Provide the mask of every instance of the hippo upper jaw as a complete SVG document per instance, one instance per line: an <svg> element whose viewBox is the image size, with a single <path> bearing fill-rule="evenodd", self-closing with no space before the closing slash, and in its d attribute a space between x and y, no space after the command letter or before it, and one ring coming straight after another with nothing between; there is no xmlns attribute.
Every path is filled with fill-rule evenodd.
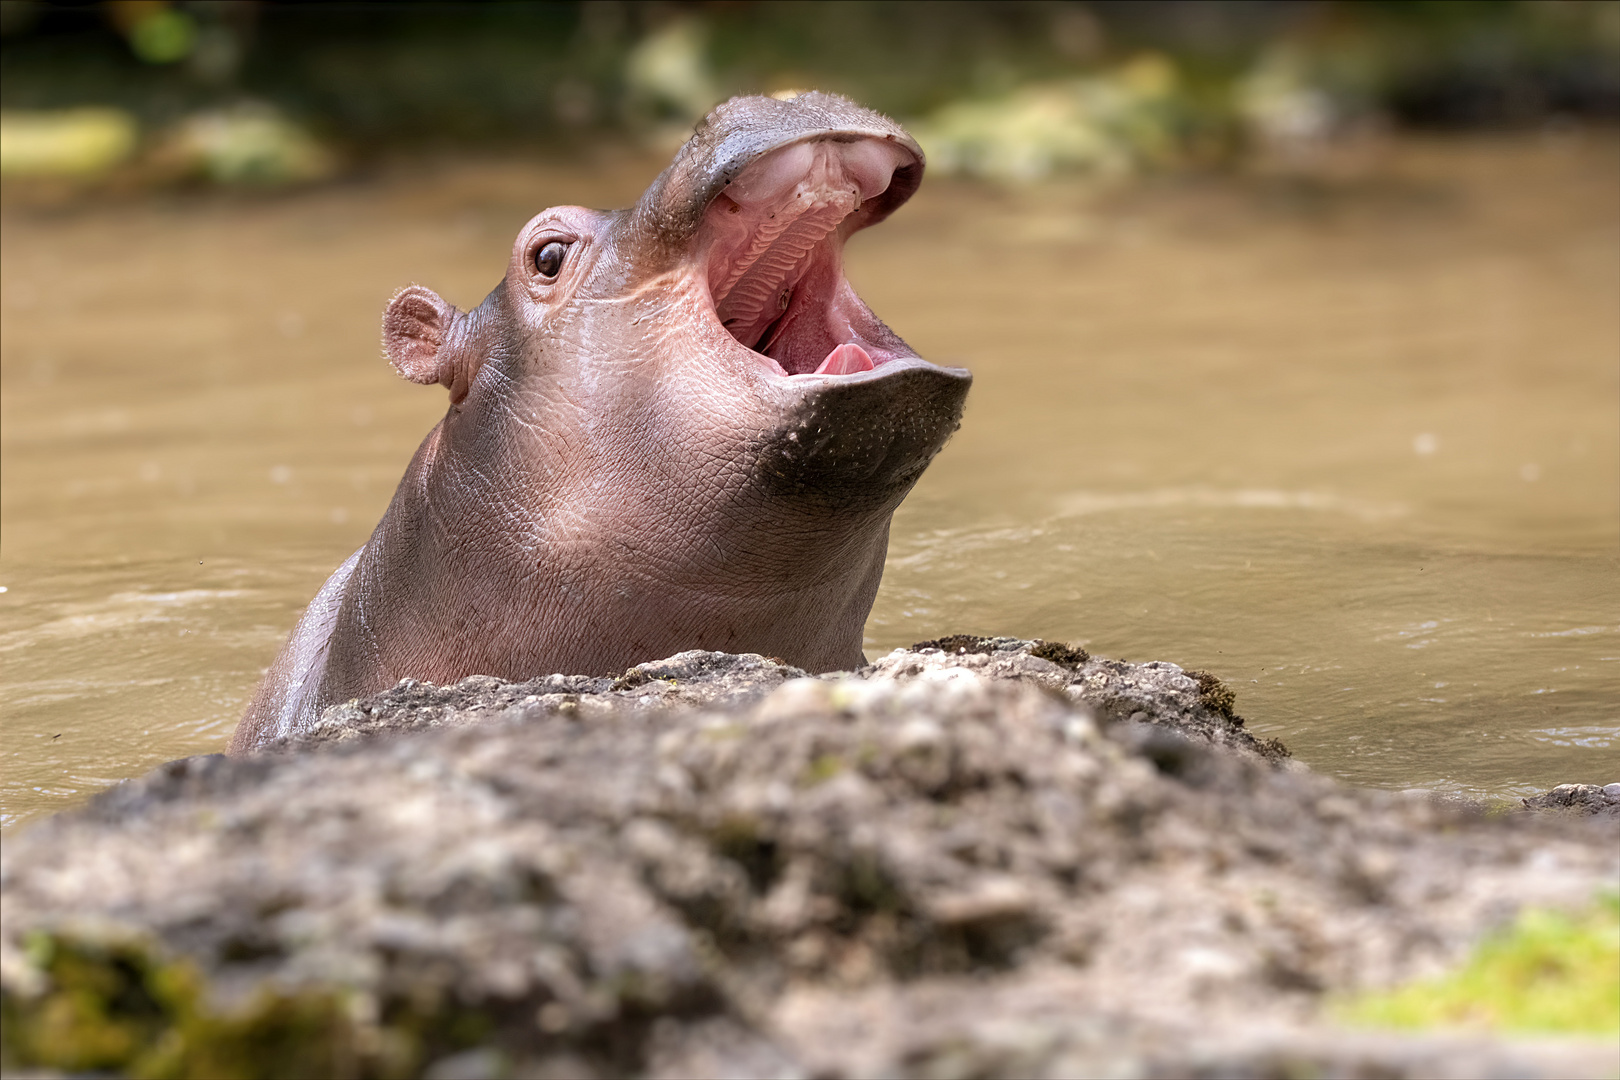
<svg viewBox="0 0 1620 1080"><path fill-rule="evenodd" d="M652 184L630 212L628 226L640 261L669 263L685 257L714 200L763 158L781 149L806 142L874 140L891 144L913 159L898 168L880 197L861 208L860 225L876 223L906 201L920 185L924 158L916 141L896 122L837 95L811 92L784 98L751 96L734 98L718 106L696 126L693 137L682 146L672 163Z"/></svg>
<svg viewBox="0 0 1620 1080"><path fill-rule="evenodd" d="M867 211L889 194L896 174L921 172L921 153L896 142L864 134L822 132L763 152L719 189L705 211L688 255L688 266L703 278L717 320L737 343L747 349L758 366L779 377L854 375L903 359L917 359L914 351L884 326L854 292L843 275L842 252L846 237L866 224Z"/></svg>
<svg viewBox="0 0 1620 1080"><path fill-rule="evenodd" d="M852 233L885 219L917 191L926 162L913 137L891 119L836 95L810 92L787 97L739 97L721 104L704 119L670 165L617 225L616 247L631 252L642 273L657 276L680 265L704 277L718 322L752 354L760 368L778 376L847 375L917 355L878 320L843 280L842 245Z"/></svg>

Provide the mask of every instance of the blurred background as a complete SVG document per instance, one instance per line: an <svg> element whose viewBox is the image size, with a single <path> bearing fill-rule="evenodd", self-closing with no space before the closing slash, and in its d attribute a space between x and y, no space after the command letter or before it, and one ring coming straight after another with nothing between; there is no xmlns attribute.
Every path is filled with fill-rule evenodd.
<svg viewBox="0 0 1620 1080"><path fill-rule="evenodd" d="M273 184L320 177L393 154L490 147L560 150L619 136L680 138L715 102L733 94L812 86L844 94L920 126L932 145L934 170L1026 179L1065 169L1116 174L1153 168L1230 166L1261 149L1289 152L1369 123L1443 131L1620 119L1620 6L1603 0L1472 0L999 2L395 3L115 0L91 4L6 0L0 6L7 131L6 176L69 175ZM85 109L43 118L37 110Z"/></svg>
<svg viewBox="0 0 1620 1080"><path fill-rule="evenodd" d="M1358 783L1514 796L1563 782L1620 780L1620 1L550 3L0 2L0 22L0 823L12 826L170 758L220 748L262 671L322 579L367 537L416 445L446 407L441 391L402 384L379 358L378 317L394 289L417 280L470 307L498 281L515 230L547 204L627 205L714 103L732 94L814 88L843 93L906 122L929 154L929 180L903 213L850 244L849 276L876 312L926 356L974 369L965 426L896 517L889 568L867 632L868 654L955 631L1075 640L1104 655L1170 660L1227 678L1253 728L1283 738L1307 764Z"/></svg>

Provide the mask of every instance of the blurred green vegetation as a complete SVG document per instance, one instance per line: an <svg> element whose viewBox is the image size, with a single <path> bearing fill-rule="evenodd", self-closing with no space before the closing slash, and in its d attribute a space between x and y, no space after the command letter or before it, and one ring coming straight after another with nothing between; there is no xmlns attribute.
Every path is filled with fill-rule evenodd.
<svg viewBox="0 0 1620 1080"><path fill-rule="evenodd" d="M1116 172L1227 158L1256 143L1316 140L1367 120L1445 127L1620 119L1620 0L1141 0L949 2L613 2L348 3L277 0L114 0L102 3L0 0L0 102L9 114L88 107L122 109L173 158L177 131L203 116L237 141L263 146L268 116L282 117L355 160L378 150L482 144L543 148L603 137L670 140L715 102L731 94L811 87L839 92L926 129L953 168L1017 177L1066 167ZM184 172L215 178L307 179L325 174L308 147L282 160L264 150L252 166L222 165L194 147ZM256 115L257 133L236 137L233 117Z"/></svg>
<svg viewBox="0 0 1620 1080"><path fill-rule="evenodd" d="M1502 1032L1577 1034L1620 1033L1620 896L1609 895L1577 914L1538 910L1525 912L1511 929L1481 944L1465 967L1446 976L1383 993L1374 993L1342 1004L1339 1015L1352 1023L1382 1027L1428 1029L1451 1026L1479 1027Z"/></svg>
<svg viewBox="0 0 1620 1080"><path fill-rule="evenodd" d="M482 1043L490 1031L490 1017L443 995L392 1008L374 1018L352 993L328 988L266 987L226 1005L189 961L165 956L147 940L35 933L27 938L18 976L0 997L0 1069L7 1075L131 1077L141 1080L251 1080L274 1077L387 1078L419 1075L424 1062Z"/></svg>

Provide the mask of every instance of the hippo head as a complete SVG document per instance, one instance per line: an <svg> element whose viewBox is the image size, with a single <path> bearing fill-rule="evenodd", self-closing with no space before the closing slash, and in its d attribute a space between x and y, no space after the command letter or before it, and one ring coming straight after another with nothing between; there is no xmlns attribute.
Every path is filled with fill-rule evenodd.
<svg viewBox="0 0 1620 1080"><path fill-rule="evenodd" d="M842 251L849 235L888 216L918 188L925 160L915 141L894 122L837 96L809 92L790 99L738 97L714 109L634 207L612 213L562 205L537 214L518 234L504 281L476 309L463 313L419 285L396 294L383 321L387 355L406 378L449 387L451 411L424 448L425 492L465 522L466 542L506 568L507 587L575 598L638 595L635 617L678 624L686 630L647 634L623 649L599 648L552 662L545 670L600 669L657 655L670 645L768 652L820 669L857 661L860 632L878 585L892 511L957 426L971 375L923 360L860 301L843 274ZM781 629L783 619L838 621L840 630ZM501 551L479 538L493 531L507 538Z"/></svg>

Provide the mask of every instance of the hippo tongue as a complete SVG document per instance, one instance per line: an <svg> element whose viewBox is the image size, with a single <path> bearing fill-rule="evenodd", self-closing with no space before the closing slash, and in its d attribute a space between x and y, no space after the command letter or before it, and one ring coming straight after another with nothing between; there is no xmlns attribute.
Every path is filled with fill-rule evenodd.
<svg viewBox="0 0 1620 1080"><path fill-rule="evenodd" d="M835 375L850 374L872 370L876 367L869 354L859 344L847 343L835 347L816 370L814 374L831 374Z"/></svg>

